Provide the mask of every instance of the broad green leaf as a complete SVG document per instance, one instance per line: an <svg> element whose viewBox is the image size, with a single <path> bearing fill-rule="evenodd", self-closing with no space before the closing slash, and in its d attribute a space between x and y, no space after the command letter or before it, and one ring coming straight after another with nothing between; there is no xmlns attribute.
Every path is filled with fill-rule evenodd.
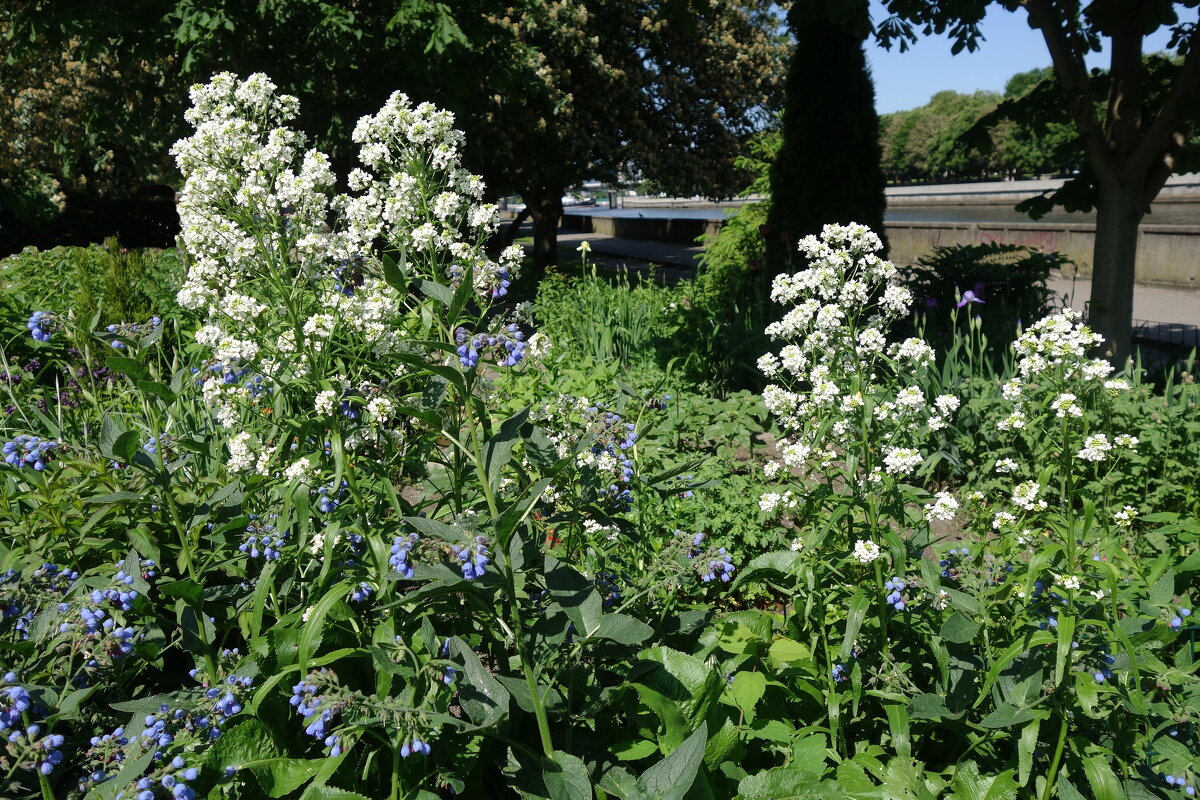
<svg viewBox="0 0 1200 800"><path fill-rule="evenodd" d="M643 702L663 721L666 731L661 741L667 747L679 745L707 716L709 710L720 695L724 682L717 670L698 658L663 646L644 650L640 655L641 659L631 670L629 679L633 684Z"/></svg>
<svg viewBox="0 0 1200 800"><path fill-rule="evenodd" d="M618 765L605 769L596 786L601 790L622 800L641 800L641 796L637 788L636 779L626 770Z"/></svg>
<svg viewBox="0 0 1200 800"><path fill-rule="evenodd" d="M909 711L910 716L915 719L938 719L953 716L944 699L940 694L924 693L914 697L910 704Z"/></svg>
<svg viewBox="0 0 1200 800"><path fill-rule="evenodd" d="M773 641L768 651L768 657L774 665L778 665L807 659L811 657L811 650L805 645L791 639L782 637Z"/></svg>
<svg viewBox="0 0 1200 800"><path fill-rule="evenodd" d="M1101 755L1094 755L1083 758L1084 770L1089 784L1096 800L1125 800L1125 795L1119 781L1109 765L1109 760Z"/></svg>
<svg viewBox="0 0 1200 800"><path fill-rule="evenodd" d="M498 721L508 712L509 694L496 678L484 668L478 656L470 646L455 636L452 640L452 649L462 662L464 679L459 685L458 692L459 703L475 725L481 728L489 727Z"/></svg>
<svg viewBox="0 0 1200 800"><path fill-rule="evenodd" d="M968 760L956 770L951 786L952 792L952 800L1013 800L1019 787L1013 779L1011 770L993 775L981 776L977 764Z"/></svg>
<svg viewBox="0 0 1200 800"><path fill-rule="evenodd" d="M308 786L299 800L370 800L370 798L358 793L314 782Z"/></svg>
<svg viewBox="0 0 1200 800"><path fill-rule="evenodd" d="M607 639L626 645L632 645L640 643L650 637L653 633L653 629L648 625L630 616L617 613L610 613L601 616L594 628L590 630L588 634L589 638Z"/></svg>
<svg viewBox="0 0 1200 800"><path fill-rule="evenodd" d="M443 285L423 278L414 278L412 282L423 294L432 299L436 300L447 307L451 306L454 296L453 290L449 287Z"/></svg>
<svg viewBox="0 0 1200 800"><path fill-rule="evenodd" d="M964 644L971 641L980 629L979 625L960 612L956 611L941 626L939 634L944 640L959 644Z"/></svg>
<svg viewBox="0 0 1200 800"><path fill-rule="evenodd" d="M1005 703L983 718L978 724L983 727L996 729L1011 727L1034 719L1034 712L1028 708L1021 708Z"/></svg>
<svg viewBox="0 0 1200 800"><path fill-rule="evenodd" d="M618 760L625 761L640 760L660 751L657 745L654 741L647 739L635 739L614 743L608 749Z"/></svg>
<svg viewBox="0 0 1200 800"><path fill-rule="evenodd" d="M499 431L486 442L484 449L484 463L486 479L494 489L498 489L503 468L511 460L513 447L519 437L520 428L527 422L529 415L529 408L524 408L501 423Z"/></svg>
<svg viewBox="0 0 1200 800"><path fill-rule="evenodd" d="M814 772L795 767L777 767L748 776L740 782L738 788L740 800L841 800L850 796L836 782L823 780L820 773Z"/></svg>
<svg viewBox="0 0 1200 800"><path fill-rule="evenodd" d="M175 393L170 390L167 386L159 382L144 380L138 380L136 383L137 388L144 394L156 397L163 401L164 404L168 406L174 403L177 398Z"/></svg>
<svg viewBox="0 0 1200 800"><path fill-rule="evenodd" d="M644 797L660 800L682 800L695 780L697 772L703 759L707 737L707 726L703 721L698 729L664 759L651 767L637 779L637 785Z"/></svg>
<svg viewBox="0 0 1200 800"><path fill-rule="evenodd" d="M802 553L787 550L765 553L754 558L738 572L733 585L735 588L743 583L766 579L777 580L785 578L795 572L803 562L804 558Z"/></svg>
<svg viewBox="0 0 1200 800"><path fill-rule="evenodd" d="M755 715L755 707L765 693L767 678L760 672L753 672L741 671L734 675L731 690L734 699L739 709L753 722Z"/></svg>
<svg viewBox="0 0 1200 800"><path fill-rule="evenodd" d="M128 375L135 379L139 379L144 381L149 380L150 375L146 367L140 362L131 358L112 355L107 357L106 361L109 368L115 372L120 372Z"/></svg>
<svg viewBox="0 0 1200 800"><path fill-rule="evenodd" d="M593 789L586 767L580 759L567 753L555 750L552 759L542 759L542 775L550 800L579 800L593 797Z"/></svg>

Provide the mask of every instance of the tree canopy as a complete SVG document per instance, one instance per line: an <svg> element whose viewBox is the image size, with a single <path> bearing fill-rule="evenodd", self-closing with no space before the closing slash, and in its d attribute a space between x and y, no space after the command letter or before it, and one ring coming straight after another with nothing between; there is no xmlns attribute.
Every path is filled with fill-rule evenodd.
<svg viewBox="0 0 1200 800"><path fill-rule="evenodd" d="M1052 62L1060 100L1078 134L1086 162L1079 176L1041 202L1025 206L1036 213L1055 203L1071 209L1097 209L1096 247L1092 265L1093 289L1089 306L1090 324L1109 341L1115 362L1122 362L1132 346L1132 300L1138 226L1169 176L1195 158L1195 137L1200 128L1197 99L1200 94L1200 26L1193 19L1200 0L1094 0L1085 6L1076 0L886 0L888 16L876 25L876 36L885 46L896 42L902 50L920 34L949 34L953 52L977 49L983 40L979 25L992 7L1025 14L1030 27L1041 32ZM1144 59L1144 37L1164 28L1170 35L1171 58ZM1085 61L1087 54L1106 51L1111 62L1106 73L1090 72ZM1025 96L1030 104L1045 100L1046 94L1034 91Z"/></svg>
<svg viewBox="0 0 1200 800"><path fill-rule="evenodd" d="M155 175L167 146L178 134L187 84L221 70L269 73L282 90L300 97L303 128L316 133L320 145L346 166L349 127L396 89L454 110L469 136L468 166L484 174L494 191L526 193L557 225L559 199L567 188L583 179L640 173L672 191L732 195L741 181L733 163L751 133L766 124L777 99L787 41L780 34L774 5L766 0L711 3L706 0L455 0L262 0L256 3L192 0L12 0L0 14L6 56L28 72L26 83L34 83L49 69L44 53L70 49L88 65L112 63L115 75L127 75L134 65L153 65L160 82L161 100L140 110L142 138L127 147L133 175ZM118 121L106 115L105 100L98 101L95 130L115 129ZM132 103L119 80L106 90L123 104ZM61 150L78 151L76 143L47 128ZM64 173L61 163L29 163L49 174ZM552 260L552 244L542 255Z"/></svg>

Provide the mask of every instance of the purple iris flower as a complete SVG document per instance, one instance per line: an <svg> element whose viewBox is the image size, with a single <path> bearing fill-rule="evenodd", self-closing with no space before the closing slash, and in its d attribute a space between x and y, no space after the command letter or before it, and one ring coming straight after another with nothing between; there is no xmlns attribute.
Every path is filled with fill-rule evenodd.
<svg viewBox="0 0 1200 800"><path fill-rule="evenodd" d="M977 296L975 292L971 290L967 290L962 295L960 300L956 305L957 308L961 308L970 303L985 303L982 299Z"/></svg>

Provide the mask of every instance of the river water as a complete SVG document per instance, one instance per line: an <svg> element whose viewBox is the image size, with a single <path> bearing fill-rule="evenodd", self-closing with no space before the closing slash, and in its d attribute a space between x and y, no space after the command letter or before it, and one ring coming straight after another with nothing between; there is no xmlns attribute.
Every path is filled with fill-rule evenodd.
<svg viewBox="0 0 1200 800"><path fill-rule="evenodd" d="M1005 223L1034 221L1027 216L1014 211L1011 205L902 205L887 208L885 218L887 222L922 222L945 223L995 222ZM734 213L736 206L729 207L633 208L610 209L602 207L573 207L566 209L564 213L618 217L721 219ZM1152 213L1143 219L1143 224L1200 225L1200 202L1194 203L1157 203L1152 206ZM1055 223L1095 223L1095 213L1071 213L1055 210L1039 221Z"/></svg>

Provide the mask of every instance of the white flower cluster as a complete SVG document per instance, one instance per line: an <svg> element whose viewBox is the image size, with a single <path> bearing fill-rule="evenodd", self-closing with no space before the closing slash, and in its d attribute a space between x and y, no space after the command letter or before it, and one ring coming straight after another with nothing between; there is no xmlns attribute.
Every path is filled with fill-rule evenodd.
<svg viewBox="0 0 1200 800"><path fill-rule="evenodd" d="M482 297L497 297L505 293L518 268L523 253L519 246L508 247L495 262L488 259L477 242L494 232L499 222L496 206L480 202L484 192L483 180L461 168L460 153L464 135L453 127L454 115L425 102L414 108L405 94L393 93L377 114L361 117L353 131L353 140L361 146L360 158L365 168L352 171L348 182L358 196L343 199L349 244L357 251L365 251L380 236L402 251L421 253L445 253L446 276L455 284L469 276L475 292Z"/></svg>
<svg viewBox="0 0 1200 800"><path fill-rule="evenodd" d="M336 179L327 156L305 146L305 135L291 127L300 110L296 98L280 94L268 77L257 73L243 81L225 72L191 90L193 106L185 115L196 131L171 149L185 181L180 194L181 242L190 270L177 298L181 305L206 314L196 340L213 355L197 379L221 426L240 433L229 443L231 469L248 469L253 459L245 432L265 423L253 406L300 379L321 381L332 377L321 373L339 360L365 364L412 348L404 339L419 325L404 294L384 279L384 259L395 257L400 272L455 286L467 281L482 298L504 295L522 257L519 246L505 251L495 262L487 258L483 243L499 222L496 207L482 202L484 182L460 167L461 133L453 129L453 116L426 103L414 108L402 94L393 95L378 114L361 118L353 132L363 167L347 176L352 195L335 195ZM335 413L338 396L315 388L314 412L327 417ZM394 412L378 402L367 409L369 422L377 427Z"/></svg>
<svg viewBox="0 0 1200 800"><path fill-rule="evenodd" d="M1089 379L1104 378L1112 372L1112 366L1104 360L1088 358L1088 351L1103 341L1102 337L1082 323L1080 313L1069 308L1040 320L1023 333L1013 345L1018 355L1017 369L1021 376L1026 379L1045 372L1061 368L1066 379L1080 375Z"/></svg>
<svg viewBox="0 0 1200 800"><path fill-rule="evenodd" d="M924 460L921 446L929 432L943 429L959 405L958 398L948 395L931 398L910 378L933 363L935 353L924 341L914 338L888 346L885 334L893 321L907 313L912 297L899 282L896 266L878 256L880 238L863 225L826 225L820 237L806 237L798 246L809 267L797 274L776 276L772 286L771 299L791 306L780 321L768 325L766 333L783 343L779 351L762 356L758 367L775 381L763 391L764 402L788 434L779 441L783 464L768 470L824 470L847 458L845 442L871 442L881 453L864 462L862 453L853 455L860 466L877 460L864 479L877 483L886 476L910 475ZM884 388L897 383L903 387L893 396Z"/></svg>
<svg viewBox="0 0 1200 800"><path fill-rule="evenodd" d="M926 514L925 515L927 521L931 521L935 519L946 521L953 519L959 508L959 504L955 498L948 492L940 492L935 495L934 502L924 506Z"/></svg>

